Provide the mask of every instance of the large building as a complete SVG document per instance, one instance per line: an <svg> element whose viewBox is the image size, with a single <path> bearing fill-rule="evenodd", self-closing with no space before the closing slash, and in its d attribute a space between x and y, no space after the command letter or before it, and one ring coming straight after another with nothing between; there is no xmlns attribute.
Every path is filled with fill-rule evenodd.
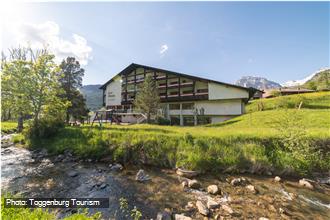
<svg viewBox="0 0 330 220"><path fill-rule="evenodd" d="M164 117L170 120L171 124L180 125L195 125L221 122L227 120L244 113L245 109L245 105L257 89L243 87L185 74L175 72L133 63L127 67L99 88L103 90L103 105L108 109L112 109L125 112L134 112L133 102L135 97L139 90L140 85L143 83L144 79L147 75L151 75L157 86L161 102L162 109L160 109ZM135 122L133 117L122 118L126 122Z"/></svg>

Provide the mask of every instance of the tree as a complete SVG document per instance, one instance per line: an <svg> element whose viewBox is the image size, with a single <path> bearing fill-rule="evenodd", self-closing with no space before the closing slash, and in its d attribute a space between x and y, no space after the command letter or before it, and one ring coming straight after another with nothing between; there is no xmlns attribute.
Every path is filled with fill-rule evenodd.
<svg viewBox="0 0 330 220"><path fill-rule="evenodd" d="M57 118L62 110L67 108L67 104L64 100L60 98L61 90L59 80L61 76L59 73L59 69L54 60L54 55L49 54L46 49L34 51L30 48L19 48L10 50L10 60L4 62L2 66L2 86L3 91L2 98L9 100L9 106L18 117L18 131L22 131L23 125L23 117L29 114L32 118L32 127L37 128L39 124L40 118L44 117L49 118Z"/></svg>
<svg viewBox="0 0 330 220"><path fill-rule="evenodd" d="M9 57L10 58L6 59L3 54L2 58L1 67L2 86L1 103L3 104L2 108L4 108L1 112L9 112L18 118L18 123L17 128L20 133L23 128L23 119L25 115L30 113L31 109L30 101L26 95L28 93L28 89L25 85L27 79L31 72L32 68L32 60L33 56L32 54L32 50L28 48L17 48L9 50Z"/></svg>
<svg viewBox="0 0 330 220"><path fill-rule="evenodd" d="M150 75L147 75L141 87L136 96L134 103L135 108L145 114L146 114L147 118L147 123L150 123L152 113L153 114L157 114L158 110L160 107L160 100L157 89L155 83Z"/></svg>
<svg viewBox="0 0 330 220"><path fill-rule="evenodd" d="M82 94L77 90L76 89L73 93L73 97L74 97L71 101L71 105L68 109L69 115L71 116L76 120L82 121L88 115L89 111L86 106L86 101Z"/></svg>
<svg viewBox="0 0 330 220"><path fill-rule="evenodd" d="M73 114L79 112L79 108L81 108L81 105L78 106L74 104L77 103L81 103L81 102L85 103L84 99L80 95L76 95L79 93L79 89L82 85L82 78L84 75L84 69L80 67L79 61L78 61L73 57L67 57L67 59L62 61L61 65L60 63L61 72L63 76L60 80L62 87L63 88L65 92L62 96L71 102L71 106L67 109L66 118L67 123L69 122L70 116L73 116Z"/></svg>

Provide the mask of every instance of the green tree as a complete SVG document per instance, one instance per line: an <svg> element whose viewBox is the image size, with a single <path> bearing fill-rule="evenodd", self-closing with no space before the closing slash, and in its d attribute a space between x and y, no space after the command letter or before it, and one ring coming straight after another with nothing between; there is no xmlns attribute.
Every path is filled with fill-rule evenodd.
<svg viewBox="0 0 330 220"><path fill-rule="evenodd" d="M147 75L140 89L137 93L134 103L135 108L142 113L146 114L147 118L147 123L150 123L151 117L153 114L157 114L158 110L160 107L160 99L156 86L155 81L153 81L151 76Z"/></svg>
<svg viewBox="0 0 330 220"><path fill-rule="evenodd" d="M61 77L59 73L59 68L54 61L54 55L49 54L47 50L42 50L34 51L30 48L18 48L10 51L10 60L4 62L2 66L2 88L4 93L2 98L9 99L10 105L9 106L18 117L18 130L22 132L23 124L23 117L29 114L32 118L32 127L38 128L40 119L43 117L48 119L53 118L60 119L60 113L67 108L67 104L64 100L60 98L61 91L61 85L59 81Z"/></svg>
<svg viewBox="0 0 330 220"><path fill-rule="evenodd" d="M18 123L17 128L20 133L23 128L23 122L24 116L30 113L31 109L30 100L26 94L29 92L29 88L25 85L32 70L32 57L32 50L28 48L17 48L9 50L9 55L8 59L4 58L4 54L2 57L1 68L1 81L2 91L1 96L2 112L9 112L18 119Z"/></svg>
<svg viewBox="0 0 330 220"><path fill-rule="evenodd" d="M80 93L78 89L82 86L82 78L84 75L84 69L80 67L79 61L78 61L73 57L67 57L65 61L64 59L60 65L61 71L61 72L63 76L60 80L61 84L62 87L65 92L62 96L71 102L71 106L68 107L66 115L66 122L68 123L70 119L70 116L75 117L77 117L76 113L81 112L82 104L82 103L86 103L85 102L82 96L76 94ZM78 106L77 103L81 103Z"/></svg>

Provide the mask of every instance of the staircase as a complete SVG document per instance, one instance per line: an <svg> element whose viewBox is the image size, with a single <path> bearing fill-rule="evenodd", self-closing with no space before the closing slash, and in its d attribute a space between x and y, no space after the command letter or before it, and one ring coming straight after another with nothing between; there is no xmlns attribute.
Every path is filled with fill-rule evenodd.
<svg viewBox="0 0 330 220"><path fill-rule="evenodd" d="M137 122L135 123L139 124L145 122L147 118L147 116L141 113L140 113L138 117L137 115Z"/></svg>

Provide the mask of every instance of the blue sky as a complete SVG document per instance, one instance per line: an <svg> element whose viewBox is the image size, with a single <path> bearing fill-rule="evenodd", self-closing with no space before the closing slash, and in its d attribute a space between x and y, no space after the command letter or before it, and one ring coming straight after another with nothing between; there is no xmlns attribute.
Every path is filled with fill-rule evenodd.
<svg viewBox="0 0 330 220"><path fill-rule="evenodd" d="M21 16L13 18L13 14L7 12L2 39L3 49L26 40L34 45L38 45L43 42L51 42L56 55L60 57L72 54L80 58L86 71L83 84L103 84L114 75L133 62L162 68L231 83L243 76L249 75L262 76L280 83L286 81L304 78L320 68L329 66L329 2L170 2L154 3L150 2L138 3L121 2L83 3L26 3L20 6Z"/></svg>

